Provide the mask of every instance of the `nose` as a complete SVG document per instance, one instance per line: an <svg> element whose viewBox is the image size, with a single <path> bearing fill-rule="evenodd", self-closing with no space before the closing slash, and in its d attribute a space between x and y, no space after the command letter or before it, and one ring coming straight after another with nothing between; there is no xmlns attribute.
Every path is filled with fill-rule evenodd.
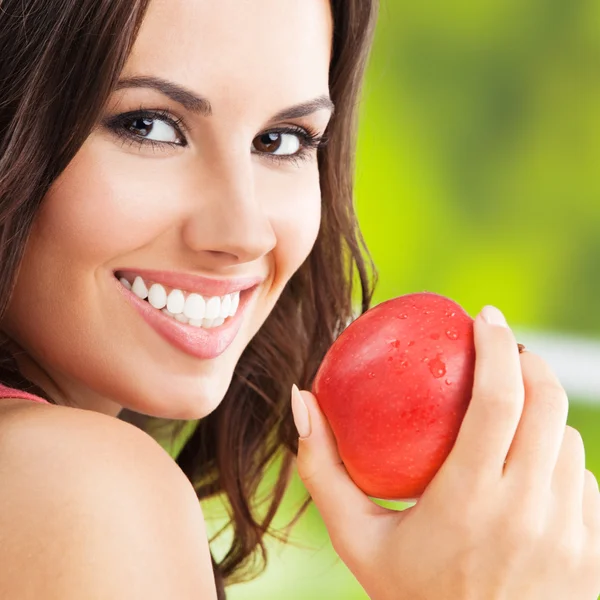
<svg viewBox="0 0 600 600"><path fill-rule="evenodd" d="M267 254L275 247L276 237L269 217L257 196L251 155L234 157L230 156L219 164L215 161L199 169L198 176L195 181L192 210L184 225L183 236L185 244L196 253L203 254L203 264L210 268L218 268L235 264L251 262Z"/></svg>

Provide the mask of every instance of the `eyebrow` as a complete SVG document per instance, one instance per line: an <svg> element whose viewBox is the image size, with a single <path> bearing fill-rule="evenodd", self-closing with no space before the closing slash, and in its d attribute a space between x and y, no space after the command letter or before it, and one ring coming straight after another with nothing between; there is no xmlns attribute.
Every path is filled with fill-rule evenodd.
<svg viewBox="0 0 600 600"><path fill-rule="evenodd" d="M158 91L183 106L186 110L207 117L212 116L212 107L209 101L186 88L175 83L161 78L148 76L136 76L120 80L116 86L116 90L127 88L150 88ZM334 104L327 94L282 110L272 117L269 121L274 121L300 118L324 109L334 112Z"/></svg>
<svg viewBox="0 0 600 600"><path fill-rule="evenodd" d="M210 102L206 99L197 95L189 90L170 81L155 77L145 76L137 76L120 80L117 84L116 89L119 90L125 88L151 88L160 92L174 101L180 104L188 111L206 116L211 116L212 112L212 108Z"/></svg>
<svg viewBox="0 0 600 600"><path fill-rule="evenodd" d="M285 109L279 112L270 119L272 121L278 121L303 117L324 109L329 110L332 114L334 111L334 104L328 95L323 95L316 98L293 106Z"/></svg>

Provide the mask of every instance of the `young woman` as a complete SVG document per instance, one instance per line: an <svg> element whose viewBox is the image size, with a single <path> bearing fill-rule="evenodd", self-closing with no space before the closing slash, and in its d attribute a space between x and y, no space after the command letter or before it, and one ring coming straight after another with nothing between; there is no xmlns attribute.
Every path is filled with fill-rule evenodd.
<svg viewBox="0 0 600 600"><path fill-rule="evenodd" d="M0 597L8 599L191 599L224 597L224 582L234 582L258 549L280 502L296 451L299 472L323 516L335 549L374 600L496 598L593 600L600 590L600 496L595 478L585 468L582 438L566 424L567 399L558 381L539 356L518 353L514 337L496 309L487 306L475 322L477 366L472 402L452 453L418 504L399 514L373 504L352 483L338 457L334 440L313 396L292 386L308 389L324 353L352 315L352 274L358 272L363 311L370 305L372 281L352 207L352 162L359 89L375 20L375 2L364 0L219 0L2 0L0 15L0 217L2 357L0 419ZM218 564L212 561L198 499L225 492L236 534L230 551ZM284 459L267 513L257 517L252 498L265 468L276 455ZM200 420L174 461L147 432ZM130 424L144 414L146 432Z"/></svg>

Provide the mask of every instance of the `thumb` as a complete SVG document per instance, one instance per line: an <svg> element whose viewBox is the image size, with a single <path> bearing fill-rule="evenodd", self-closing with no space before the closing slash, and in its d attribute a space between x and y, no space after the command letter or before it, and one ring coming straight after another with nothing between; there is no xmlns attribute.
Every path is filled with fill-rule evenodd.
<svg viewBox="0 0 600 600"><path fill-rule="evenodd" d="M299 391L295 384L292 388L292 409L295 423L299 433L297 464L299 475L319 510L337 552L351 546L364 537L370 522L375 515L387 513L386 509L375 504L356 485L350 477L339 455L334 435L318 404L316 397L308 391Z"/></svg>

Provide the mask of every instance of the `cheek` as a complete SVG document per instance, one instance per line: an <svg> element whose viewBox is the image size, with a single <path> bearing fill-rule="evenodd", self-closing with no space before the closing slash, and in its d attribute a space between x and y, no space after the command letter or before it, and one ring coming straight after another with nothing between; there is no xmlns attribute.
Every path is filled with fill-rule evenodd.
<svg viewBox="0 0 600 600"><path fill-rule="evenodd" d="M87 266L104 264L124 253L148 244L169 226L169 215L179 209L173 199L180 196L171 182L181 181L171 172L165 172L169 167L156 161L141 161L135 157L106 148L102 142L91 141L85 145L47 195L37 220L33 238L48 251L67 255L70 262L75 261Z"/></svg>
<svg viewBox="0 0 600 600"><path fill-rule="evenodd" d="M317 163L301 169L299 173L277 175L275 181L270 181L268 185L264 184L267 190L259 188L258 193L264 197L269 217L277 238L277 244L274 251L276 277L284 284L303 263L312 250L318 234L321 217L321 195Z"/></svg>
<svg viewBox="0 0 600 600"><path fill-rule="evenodd" d="M138 250L142 257L146 249L164 230L172 227L173 220L181 209L173 199L180 192L170 193L174 186L166 187L165 181L178 181L176 177L167 177L166 166L159 166L156 161L143 161L108 149L92 136L73 160L45 197L30 236L7 317L7 326L17 338L32 337L38 347L47 342L48 349L66 339L70 345L87 342L106 326L107 301L103 294L112 272L127 255Z"/></svg>

